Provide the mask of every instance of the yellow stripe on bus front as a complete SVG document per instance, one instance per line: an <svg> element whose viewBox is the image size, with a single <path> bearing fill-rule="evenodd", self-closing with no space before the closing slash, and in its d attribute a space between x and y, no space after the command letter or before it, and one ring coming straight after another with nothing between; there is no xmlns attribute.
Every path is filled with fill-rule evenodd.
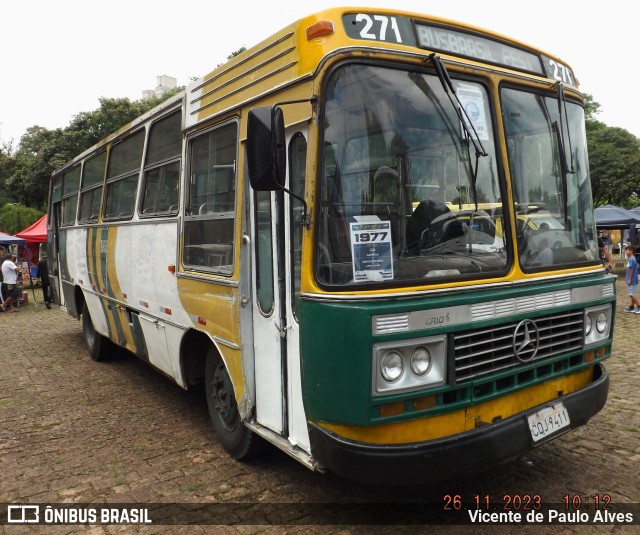
<svg viewBox="0 0 640 535"><path fill-rule="evenodd" d="M577 373L548 381L502 397L450 413L402 422L398 422L368 426L353 426L320 422L314 422L319 426L340 436L355 441L373 444L407 444L428 441L475 429L480 422L489 424L497 418L505 419L556 398L576 391L588 385L593 379L593 367Z"/></svg>

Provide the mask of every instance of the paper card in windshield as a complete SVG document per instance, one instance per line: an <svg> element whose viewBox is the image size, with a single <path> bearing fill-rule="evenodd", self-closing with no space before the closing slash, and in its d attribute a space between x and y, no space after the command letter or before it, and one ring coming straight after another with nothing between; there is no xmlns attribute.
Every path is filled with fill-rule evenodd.
<svg viewBox="0 0 640 535"><path fill-rule="evenodd" d="M373 220L367 221L364 217L355 222L350 223L350 233L352 250L354 282L381 281L393 279L393 266L391 232L391 222L379 220L376 216Z"/></svg>

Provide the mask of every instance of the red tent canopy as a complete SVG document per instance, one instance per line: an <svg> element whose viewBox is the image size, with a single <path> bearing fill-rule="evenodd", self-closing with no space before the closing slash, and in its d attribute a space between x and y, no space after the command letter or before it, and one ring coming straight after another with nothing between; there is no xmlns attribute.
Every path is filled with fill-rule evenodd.
<svg viewBox="0 0 640 535"><path fill-rule="evenodd" d="M47 243L47 232L46 228L47 222L47 215L45 214L33 224L22 231L15 234L15 236L26 240L27 244L34 243Z"/></svg>

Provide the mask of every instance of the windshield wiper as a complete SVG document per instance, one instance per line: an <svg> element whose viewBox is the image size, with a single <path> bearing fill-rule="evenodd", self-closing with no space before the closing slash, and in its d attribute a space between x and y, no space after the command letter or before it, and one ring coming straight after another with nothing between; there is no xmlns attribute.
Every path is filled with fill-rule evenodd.
<svg viewBox="0 0 640 535"><path fill-rule="evenodd" d="M437 54L433 53L429 56L438 77L458 116L468 138L473 144L477 156L488 156L481 142L478 134L466 111L458 97L448 72L446 68Z"/></svg>
<svg viewBox="0 0 640 535"><path fill-rule="evenodd" d="M564 220L566 226L569 218L568 209L568 175L576 173L573 167L573 158L568 117L566 109L566 101L562 84L559 82L556 84L557 90L559 121L552 122L553 131L555 132L557 141L561 171ZM569 147L570 160L568 163L565 148L565 136L564 129L565 123L567 130L567 140Z"/></svg>
<svg viewBox="0 0 640 535"><path fill-rule="evenodd" d="M473 191L474 202L477 210L477 198L476 185L479 162L479 158L489 156L484 148L477 132L474 126L462 104L457 94L454 86L446 68L437 54L433 53L428 56L445 91L459 119L465 134L465 138L469 149L469 141L473 144L475 151L475 166L471 165L470 159L471 173L471 184Z"/></svg>
<svg viewBox="0 0 640 535"><path fill-rule="evenodd" d="M566 175L575 173L573 166L573 158L570 133L568 121L568 115L566 109L566 100L562 84L559 82L556 84L557 88L558 107L559 117L559 148L561 151L561 161L563 177L566 179ZM565 124L567 129L567 140L569 147L570 162L567 162L565 150L565 139L564 128Z"/></svg>

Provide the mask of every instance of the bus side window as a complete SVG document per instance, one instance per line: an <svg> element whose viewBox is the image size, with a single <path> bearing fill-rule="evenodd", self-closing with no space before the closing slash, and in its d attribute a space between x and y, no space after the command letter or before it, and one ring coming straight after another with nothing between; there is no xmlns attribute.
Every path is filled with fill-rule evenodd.
<svg viewBox="0 0 640 535"><path fill-rule="evenodd" d="M235 207L237 144L237 123L231 122L193 138L189 142L189 169L191 178L187 209L184 220L184 241L183 262L185 266L228 274L233 273L235 226Z"/></svg>
<svg viewBox="0 0 640 535"><path fill-rule="evenodd" d="M135 206L139 174L142 158L143 147L145 139L145 129L140 129L129 137L113 146L109 155L107 178L105 211L104 215L105 219L128 219L132 217Z"/></svg>
<svg viewBox="0 0 640 535"><path fill-rule="evenodd" d="M153 124L150 131L144 172L140 213L140 217L167 216L174 216L178 214L179 191L179 181L182 139L181 132L181 111L177 111Z"/></svg>
<svg viewBox="0 0 640 535"><path fill-rule="evenodd" d="M84 161L83 167L80 200L80 206L78 219L80 223L89 223L97 221L100 208L103 186L103 182L106 164L106 159L107 153L104 151Z"/></svg>
<svg viewBox="0 0 640 535"><path fill-rule="evenodd" d="M78 198L78 193L80 181L81 169L80 164L72 170L64 174L62 188L62 226L75 225Z"/></svg>

